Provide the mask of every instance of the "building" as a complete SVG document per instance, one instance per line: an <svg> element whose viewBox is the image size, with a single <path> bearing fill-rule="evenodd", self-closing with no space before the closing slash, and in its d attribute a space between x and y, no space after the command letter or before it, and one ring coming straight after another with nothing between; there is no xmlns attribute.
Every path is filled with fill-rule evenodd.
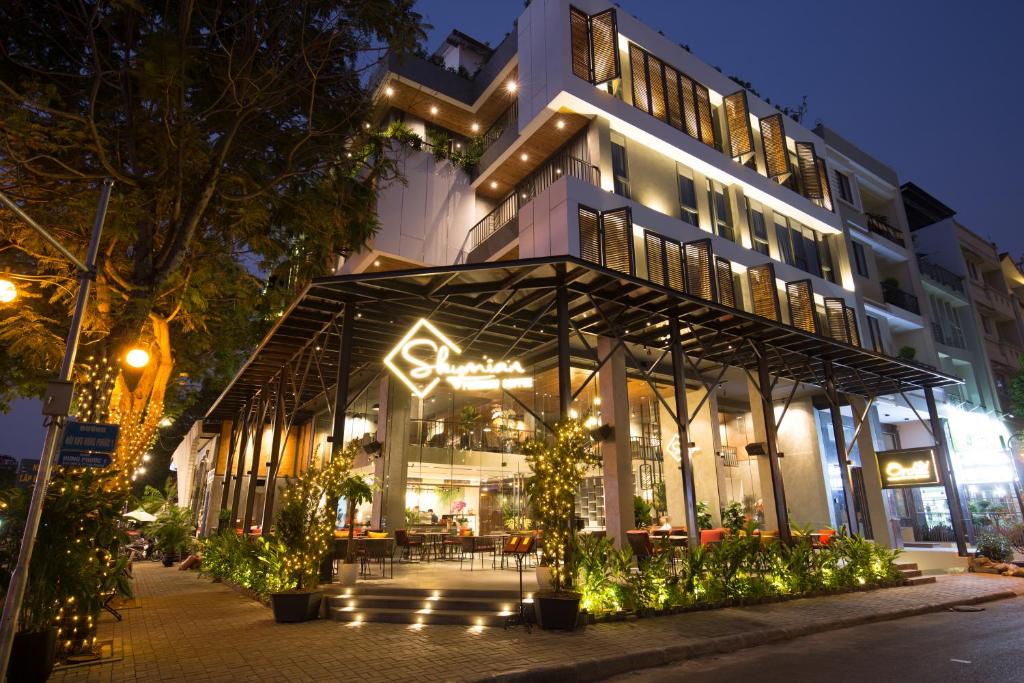
<svg viewBox="0 0 1024 683"><path fill-rule="evenodd" d="M916 419L938 424L934 393L959 384L958 378L891 352L907 346L938 358L924 317L910 302L923 298L894 175L876 162L857 174L858 200L839 202L830 163L861 163L831 132L808 130L640 21L602 1L534 0L502 43L493 49L456 31L432 57L388 64L377 82L377 111L367 129L391 131L407 183L382 188L377 203L382 228L365 250L339 260L336 276L316 281L293 303L206 417L221 430L201 493L244 528L269 524L286 477L328 459L341 443L357 439L363 448L357 466L381 486L356 520L389 531L425 521L427 511L481 535L522 524L530 512L523 488L530 471L521 447L527 438L544 438L558 418L579 418L593 428L605 465L591 473L578 498L580 523L623 543L625 531L650 520L633 518L638 497L697 542L697 511L706 509L716 527L730 506L786 538L791 522L816 528L847 525L889 545L899 543L884 485L939 484L956 506L943 439L899 461L878 461L869 408L879 398L915 391L927 405ZM858 274L850 253L856 243L871 246L871 266L897 282L860 296L877 278ZM966 548L961 515L952 515L961 552Z"/></svg>

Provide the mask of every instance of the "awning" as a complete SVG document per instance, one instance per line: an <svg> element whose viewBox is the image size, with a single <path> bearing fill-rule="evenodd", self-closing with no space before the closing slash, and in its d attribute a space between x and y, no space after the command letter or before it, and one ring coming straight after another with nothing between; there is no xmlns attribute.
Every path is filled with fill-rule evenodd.
<svg viewBox="0 0 1024 683"><path fill-rule="evenodd" d="M679 319L685 353L699 362L725 364L755 372L760 352L766 355L772 375L822 387L830 363L838 392L870 397L963 382L928 366L890 357L707 300L572 257L565 256L326 277L314 280L291 304L207 414L207 419L231 419L259 393L265 398L285 386L289 411L302 409L336 382L341 316L346 305L356 306L352 355L353 369L379 369L383 359L417 319L428 318L463 346L499 359L510 352L533 364L556 359L557 319L554 302L560 282L567 288L575 355L586 356L586 347L578 340L592 335L615 336L634 344L663 350L668 344L667 322L671 316ZM282 381L281 372L290 372L290 380Z"/></svg>

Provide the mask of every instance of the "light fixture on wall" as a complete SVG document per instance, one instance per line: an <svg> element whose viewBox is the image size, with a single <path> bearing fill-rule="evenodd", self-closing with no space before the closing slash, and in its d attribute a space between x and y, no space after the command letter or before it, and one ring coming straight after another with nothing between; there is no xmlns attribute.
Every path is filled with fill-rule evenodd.
<svg viewBox="0 0 1024 683"><path fill-rule="evenodd" d="M748 456L768 456L767 442L754 442L748 444L745 446ZM778 452L776 456L780 458L784 456L784 452Z"/></svg>

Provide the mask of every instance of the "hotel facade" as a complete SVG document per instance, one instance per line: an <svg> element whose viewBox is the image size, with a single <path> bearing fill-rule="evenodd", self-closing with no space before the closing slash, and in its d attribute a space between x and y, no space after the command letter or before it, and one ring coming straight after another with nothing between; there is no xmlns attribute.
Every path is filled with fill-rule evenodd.
<svg viewBox="0 0 1024 683"><path fill-rule="evenodd" d="M705 514L716 528L731 505L767 531L845 526L890 546L936 543L954 559L972 540L968 500L1003 493L1009 513L1020 516L1019 488L987 348L968 316L975 302L951 266L925 260L906 210L897 173L823 126L810 130L633 17L603 1L533 0L497 48L454 31L434 55L389 63L375 82L377 105L370 129L393 131L395 155L407 182L380 189L380 230L364 250L339 259L335 275L312 282L294 301L175 455L182 501L196 510L204 533L226 523L244 529L269 526L288 477L326 461L342 442L359 441L358 470L377 484L374 499L356 514L368 527L393 531L437 518L483 533L522 526L530 514L524 487L530 472L521 446L530 438L546 438L559 418L578 418L592 428L604 465L590 473L576 497L579 524L622 542L626 530L667 517L670 525L694 529ZM978 458L1010 465L983 482L969 477ZM960 425L977 435L981 419L997 439L963 446ZM950 310L961 310L954 344Z"/></svg>

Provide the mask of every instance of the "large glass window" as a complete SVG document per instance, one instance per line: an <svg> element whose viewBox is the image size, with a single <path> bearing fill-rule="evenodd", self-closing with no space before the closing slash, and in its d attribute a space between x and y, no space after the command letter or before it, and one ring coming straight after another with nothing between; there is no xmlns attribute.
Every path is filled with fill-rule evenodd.
<svg viewBox="0 0 1024 683"><path fill-rule="evenodd" d="M612 166L614 182L614 190L616 194L626 198L630 198L628 163L624 139L613 137L611 142L612 162Z"/></svg>
<svg viewBox="0 0 1024 683"><path fill-rule="evenodd" d="M861 276L867 278L870 276L865 250L863 245L853 239L852 244L852 248L856 273Z"/></svg>
<svg viewBox="0 0 1024 683"><path fill-rule="evenodd" d="M847 202L852 204L853 202L852 190L849 177L844 173L837 171L835 173L837 184L837 189L839 197Z"/></svg>
<svg viewBox="0 0 1024 683"><path fill-rule="evenodd" d="M731 241L735 241L732 217L726 190L721 184L708 179L707 183L709 204L711 208L714 230L716 234Z"/></svg>
<svg viewBox="0 0 1024 683"><path fill-rule="evenodd" d="M866 316L868 324L871 345L873 350L878 353L884 353L885 351L879 321L878 319L869 315L870 316Z"/></svg>
<svg viewBox="0 0 1024 683"><path fill-rule="evenodd" d="M780 258L783 262L835 283L835 276L830 249L826 237L784 216L776 215L775 222L776 233L779 245Z"/></svg>
<svg viewBox="0 0 1024 683"><path fill-rule="evenodd" d="M764 255L769 255L769 250L768 233L765 218L761 209L757 206L748 201L748 220L750 228L753 247L756 251Z"/></svg>
<svg viewBox="0 0 1024 683"><path fill-rule="evenodd" d="M680 208L680 216L682 220L695 226L699 224L695 185L692 178L680 174L677 176L678 181Z"/></svg>

